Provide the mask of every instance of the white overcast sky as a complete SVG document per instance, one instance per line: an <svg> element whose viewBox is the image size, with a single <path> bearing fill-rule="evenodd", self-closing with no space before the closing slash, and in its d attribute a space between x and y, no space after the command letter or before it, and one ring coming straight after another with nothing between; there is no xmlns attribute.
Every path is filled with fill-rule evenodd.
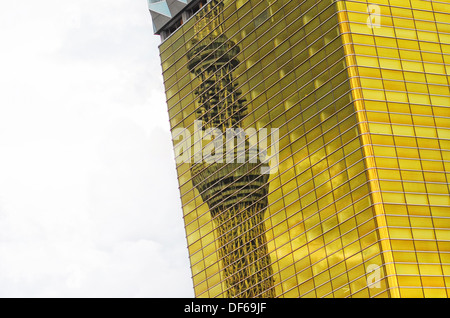
<svg viewBox="0 0 450 318"><path fill-rule="evenodd" d="M167 113L158 52L159 37L154 35L146 0L30 0L12 1L0 0L0 297L193 297L193 292Z"/></svg>

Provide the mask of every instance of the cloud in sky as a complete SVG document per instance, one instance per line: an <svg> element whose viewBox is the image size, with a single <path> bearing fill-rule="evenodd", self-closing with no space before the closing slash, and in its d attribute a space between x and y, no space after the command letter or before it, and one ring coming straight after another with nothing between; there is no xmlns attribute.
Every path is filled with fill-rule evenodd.
<svg viewBox="0 0 450 318"><path fill-rule="evenodd" d="M75 0L68 2L53 0L24 0L0 3L0 92L0 297L193 297L193 292L167 115L158 51L159 38L153 34L146 0Z"/></svg>

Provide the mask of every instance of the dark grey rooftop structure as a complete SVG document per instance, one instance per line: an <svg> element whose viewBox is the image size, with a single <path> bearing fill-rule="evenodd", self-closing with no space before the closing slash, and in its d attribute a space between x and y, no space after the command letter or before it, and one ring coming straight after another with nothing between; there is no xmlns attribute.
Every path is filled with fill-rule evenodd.
<svg viewBox="0 0 450 318"><path fill-rule="evenodd" d="M152 19L155 34L160 34L163 40L170 35L175 30L194 14L209 0L148 0L148 4Z"/></svg>

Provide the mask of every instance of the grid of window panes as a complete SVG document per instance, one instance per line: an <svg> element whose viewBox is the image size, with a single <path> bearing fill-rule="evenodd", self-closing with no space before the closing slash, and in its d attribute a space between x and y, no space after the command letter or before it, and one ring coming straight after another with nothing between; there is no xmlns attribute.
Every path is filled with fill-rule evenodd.
<svg viewBox="0 0 450 318"><path fill-rule="evenodd" d="M372 1L340 1L338 7L346 13L339 16L349 34L343 38L351 45L350 51L354 54L355 75L359 81L354 88L361 87L362 103L368 126L374 157L374 167L377 171L396 278L400 297L446 297L450 296L450 121L450 93L449 89L450 59L450 3L446 1L392 0Z"/></svg>
<svg viewBox="0 0 450 318"><path fill-rule="evenodd" d="M234 80L248 102L249 113L243 122L243 127L275 127L280 129L280 158L279 173L270 176L269 205L265 214L266 235L274 273L276 296L281 297L349 297L390 296L385 276L384 263L370 191L346 65L346 61L339 28L336 3L332 1L244 0L225 0L222 25L225 35L242 49L237 57L241 63L233 72ZM177 169L195 292L198 297L221 297L224 291L220 260L217 251L218 245L213 223L207 207L192 184L189 164L178 164ZM196 99L194 92L198 82L187 68L188 60L186 55L194 35L195 18L191 18L161 44L160 50L171 124L171 128L192 128L195 117ZM367 267L379 267L379 276L371 280ZM368 288L368 279L373 284Z"/></svg>

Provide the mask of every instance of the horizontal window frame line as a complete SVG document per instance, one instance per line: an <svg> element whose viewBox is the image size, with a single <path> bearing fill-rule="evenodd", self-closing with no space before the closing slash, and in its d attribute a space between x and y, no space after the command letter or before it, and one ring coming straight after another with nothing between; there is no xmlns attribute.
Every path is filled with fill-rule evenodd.
<svg viewBox="0 0 450 318"><path fill-rule="evenodd" d="M442 97L449 98L450 100L450 95L444 95L425 93L421 93L405 91L397 91L386 89L381 89L362 87L355 87L364 90L374 91L381 92L389 92L394 93L405 94L409 101L410 97L409 94L421 95L425 96L436 97ZM433 107L448 107L446 106L434 105L431 103L427 105ZM386 98L385 102L394 102L388 100L387 96L385 96ZM407 103L411 105L414 105L414 103L410 102ZM364 96L364 91L363 94Z"/></svg>
<svg viewBox="0 0 450 318"><path fill-rule="evenodd" d="M389 4L387 5L383 4L379 4L379 6L387 7L392 8L405 9L413 11L420 11L428 13L434 13L435 11L431 11L423 9L415 8L410 7L393 5ZM358 3L356 4L361 4L361 2L359 1L351 0L347 0L347 2ZM445 4L449 4L447 2L439 1L434 0L434 2ZM439 13L449 14L450 16L450 13L446 12L437 11ZM340 10L342 13L342 11L346 12L350 10L347 9L347 5L345 10ZM425 1L429 2L427 0ZM354 11L357 12L359 11Z"/></svg>
<svg viewBox="0 0 450 318"><path fill-rule="evenodd" d="M446 277L450 277L450 274L435 275L433 274L423 274L419 273L418 275L414 274L397 274L397 276L402 277L442 277L442 278ZM395 264L404 265L418 265L416 266L425 265L433 265L450 266L450 263L426 263L418 262L420 263L408 262L394 262L394 266ZM420 269L419 267L419 271L420 273ZM441 287L436 287L439 288Z"/></svg>
<svg viewBox="0 0 450 318"><path fill-rule="evenodd" d="M398 241L408 241L413 242L417 241L424 242L443 242L450 243L450 240L444 240L430 239L426 239L420 238L422 239L416 238L391 238L390 236L389 240L393 241L397 240ZM383 227L386 228L387 228L387 226Z"/></svg>
<svg viewBox="0 0 450 318"><path fill-rule="evenodd" d="M437 31L439 30L433 31L425 30L417 28L411 29L412 28L401 27L399 26L382 24L381 27L392 29L396 34L395 30L399 29L400 30L414 31L416 32L432 33L437 35L441 34L446 35L450 35L449 33L443 32ZM351 21L348 17L347 20L341 22L344 23L352 24L356 25L367 26L367 23L363 23L358 21ZM436 20L432 21L428 20L419 20L425 22L430 22L435 24L439 23L440 24L448 24L446 23L437 22ZM384 35L372 34L373 37L390 37L385 35ZM383 17L400 18L400 17L381 15L381 14L378 16ZM418 41L425 42L431 42L435 43L437 42L429 41L424 41L417 39ZM351 12L351 11L346 10L345 13ZM412 19L413 22L417 21L414 19ZM361 13L359 12L353 12L354 13ZM369 14L366 16L369 17ZM369 35L371 34L367 34L365 35Z"/></svg>
<svg viewBox="0 0 450 318"><path fill-rule="evenodd" d="M358 56L362 57L375 58L378 60L382 59L387 60L391 60L403 62L410 62L424 64L431 65L448 66L448 64L444 62L443 63L433 62L429 62L422 60L414 60L399 58L390 57L386 57L378 55L371 55L363 54L351 53L346 55L347 56L351 56L358 57ZM433 74L425 71L423 72L418 72L420 73L429 74ZM381 65L378 69L384 69ZM356 61L356 66L359 67L359 66ZM405 70L397 70L402 72ZM444 75L442 74L438 73L441 75ZM354 77L358 77L360 76L356 76ZM354 45L354 43L351 44Z"/></svg>
<svg viewBox="0 0 450 318"><path fill-rule="evenodd" d="M378 158L396 159L401 160L409 160L429 162L435 162L450 163L450 160L430 159L418 158L404 157L398 156L394 157L383 155L374 155L369 157ZM384 145L378 146L380 145L371 144L367 144L367 145L380 147L391 148L396 148L394 149L401 148L408 148L406 147L390 146ZM445 171L437 171L437 170L433 172L441 172L445 173ZM420 148L415 148L418 149L422 149ZM426 170L421 170L424 171Z"/></svg>
<svg viewBox="0 0 450 318"><path fill-rule="evenodd" d="M407 72L419 74L428 75L427 74L447 77L447 75L439 73L428 72L420 71L412 71L406 70L408 71L391 68L383 67L377 67L373 66L363 65L354 64L354 65L348 67L367 68L379 70L389 70L403 72L401 73ZM344 57L355 57L358 56L354 53L349 53L344 55ZM414 62L423 64L423 62L415 61L411 61ZM352 77L356 78L361 77L358 75ZM352 44L345 44L342 46L350 45L354 45ZM449 66L446 64L444 64L444 66Z"/></svg>
<svg viewBox="0 0 450 318"><path fill-rule="evenodd" d="M403 73L406 72L422 74L426 74L443 76L448 76L444 73L438 73L426 71L420 71L406 70L394 68L386 67L365 65L361 65L356 62L356 63L350 67L361 67L374 69L381 70L386 70L399 71ZM405 60L393 58L388 58L382 57L381 59L398 61L401 62L401 61L417 63L421 64L423 67L423 64L438 65L446 67L449 65L445 63L435 63L423 62L423 60ZM381 57L377 56L365 55L353 53L347 53L344 57L356 57L360 56L379 59ZM347 43L343 46L352 46L354 43ZM352 77L360 77L358 74ZM435 84L430 84L433 85Z"/></svg>
<svg viewBox="0 0 450 318"><path fill-rule="evenodd" d="M444 160L429 159L413 158L402 157L396 156L397 157L386 156L374 155L370 155L372 156L367 156L367 158L383 158L390 159L405 160L409 161L409 160L413 161L417 161L422 162L420 161L433 162L439 162L446 163L450 162L450 161ZM446 171L432 170L420 169L422 170L413 170L416 171L431 172L442 173L446 173ZM405 170L400 168L399 170ZM412 170L414 169L410 169L408 170Z"/></svg>
<svg viewBox="0 0 450 318"><path fill-rule="evenodd" d="M400 56L400 52L406 52L433 54L439 55L443 57L445 56L449 56L450 58L450 53L446 53L442 52L442 51L438 53L434 51L427 51L423 50L411 49L399 47L395 47L383 46L375 44L374 45L370 44L357 42L353 39L353 35L358 35L353 33L352 34L352 40L351 44L354 46L357 45L357 46L373 48L377 50L377 55L369 55L365 54L355 53L357 55L372 57L384 58L388 58L378 54L378 49L384 49L393 50L397 51ZM423 59L419 60L414 60L404 59L400 57L398 58L392 58L395 59L400 60L411 61L415 62L418 61L423 63L423 62L431 64L441 64L448 65L444 62L445 63L432 62L424 61Z"/></svg>
<svg viewBox="0 0 450 318"><path fill-rule="evenodd" d="M441 220L449 220L450 222L450 216L433 216L430 212L430 215L419 215L403 214L399 214L385 213L384 215L389 217L398 218L406 218L411 219L409 218L417 219L424 218L422 219ZM450 250L448 251L442 251L442 253L446 253L450 254ZM429 251L416 251L418 252L422 252L424 253ZM450 230L450 226L449 228L440 228L442 229L446 229ZM406 204L401 204L407 207L408 205ZM408 250L404 250L405 253ZM433 224L433 229L435 228Z"/></svg>
<svg viewBox="0 0 450 318"><path fill-rule="evenodd" d="M439 150L432 148L427 148L416 146L410 146L396 145L394 140L394 145L383 144L379 144L372 142L369 145L380 147L393 148L409 149L422 150L432 150L437 151L450 152L450 149L439 149ZM384 134L377 134L368 132L363 134L370 135L377 135L388 136L390 135ZM424 160L435 160L443 162L449 161L450 160L440 159L422 159ZM424 138L422 137L409 137L412 138ZM439 139L440 138L436 138L428 137L429 138L435 139ZM411 158L414 159L420 159L422 158Z"/></svg>
<svg viewBox="0 0 450 318"><path fill-rule="evenodd" d="M395 182L404 183L402 182L415 183L422 184L426 186L427 184L438 185L447 185L449 184L445 182L441 182L431 181L431 182L412 180L406 180L392 179L378 178L379 181L390 182Z"/></svg>
<svg viewBox="0 0 450 318"><path fill-rule="evenodd" d="M419 156L420 157L412 158L413 157L396 156L397 159L401 160L405 159L406 160L416 160L428 162L428 161L441 162L445 164L446 163L450 163L450 160L438 159L431 159L423 158ZM373 143L372 142L371 146L374 146L382 148L392 148L396 150L400 148L401 149L407 149L422 150L422 148L416 147L409 147L401 146L377 144ZM392 159L392 157L382 155L382 156L378 155L374 155L375 157L380 158L384 158L384 157ZM438 184L441 182L435 182L434 183ZM395 181L393 180L385 180L388 181ZM443 150L446 151L450 151L450 150Z"/></svg>
<svg viewBox="0 0 450 318"><path fill-rule="evenodd" d="M389 78L379 77L372 77L359 75L357 76L352 76L348 78L352 78L366 79L373 80L378 80L381 82L388 81L402 83L415 84L428 86L429 85L439 87L448 87L448 85L446 84L431 83L423 82L417 82L404 79L404 80L393 79ZM365 89L367 88L362 86L359 88ZM420 94L429 94L427 93L417 93ZM439 97L439 94L430 94L433 95L438 95ZM440 95L443 96L448 96L446 95ZM400 91L398 92L402 92L404 91ZM403 74L403 71L399 71L402 72ZM358 67L360 66L355 66Z"/></svg>
<svg viewBox="0 0 450 318"><path fill-rule="evenodd" d="M425 40L425 41L418 39L418 35L417 32L429 33L430 34L435 34L439 37L440 34L445 35L450 35L450 33L439 31L437 28L437 24L448 24L434 21L425 20L421 20L421 21L430 23L434 23L436 26L436 31L433 31L417 28L412 29L410 28L398 26L393 25L381 24L381 27L388 28L393 30L395 34L396 39L397 37L396 30L403 30L412 31L416 32L417 36L417 41L426 42L440 43L441 42L436 42ZM361 25L366 25L368 24L364 23L357 21L351 21L347 20L348 24ZM386 37L390 37L385 35L379 34L372 34L372 36L377 37L381 36ZM398 18L400 17L388 16L390 17L394 18ZM381 16L379 17L383 17L383 15L379 15ZM415 22L417 20L411 20ZM387 16L384 15L384 17L389 17Z"/></svg>
<svg viewBox="0 0 450 318"><path fill-rule="evenodd" d="M413 106L426 106L431 107L448 108L450 111L450 107L442 106L435 106L428 104L424 104L405 102L391 102L384 100L375 99L363 98L359 98L354 100L355 101L359 101L363 102L367 101L372 102L378 102L395 104L399 104ZM354 112L370 112L394 114L404 115L417 116L436 118L443 119L450 119L450 115L449 117L443 116L438 116L425 114L405 113L395 112L385 111L381 111L369 110L366 109L362 110L357 110ZM423 126L426 127L438 127L436 126ZM361 89L361 87L359 87L355 89Z"/></svg>
<svg viewBox="0 0 450 318"><path fill-rule="evenodd" d="M441 172L437 172L433 170L422 170L404 169L397 168L385 167L376 167L376 169L391 170L399 171L399 172L403 171L412 172L417 172L434 173L443 173ZM410 180L405 180L408 181ZM373 167L372 169L374 169ZM426 180L425 182L427 182Z"/></svg>
<svg viewBox="0 0 450 318"><path fill-rule="evenodd" d="M427 74L433 75L446 76L445 74L423 71L412 71L394 68L390 68L378 66L378 67L366 65L359 65L357 62L353 65L349 67L355 67L359 68L361 67L374 69L381 70L389 70L403 72L401 73L408 72L422 74L426 75ZM349 53L344 55L346 56L344 57L353 57L362 56L364 55L358 55L355 53ZM393 60L402 62L400 61L403 61L398 59L393 58L383 58L386 59ZM412 61L412 60L408 62L411 62L420 63L421 65L425 64L421 61ZM445 64L434 63L437 65L441 65L445 67L449 65ZM352 78L357 78L361 77L358 75L354 75L356 76L352 76ZM363 56L365 57L370 57L380 59L377 57L373 56ZM350 44L343 44L346 45L352 45ZM428 63L426 64L430 64L432 63ZM446 96L448 95L443 95Z"/></svg>
<svg viewBox="0 0 450 318"><path fill-rule="evenodd" d="M450 149L434 148L417 147L409 146L398 145L394 144L394 145L381 144L374 142L373 142L369 145L380 147L400 148L403 149L414 149L420 151L420 150L431 151L441 152L445 153L450 152ZM374 135L384 137L382 136L391 137L397 137L398 135L389 134L371 133L367 133L365 134L369 134L372 136ZM423 160L436 160L442 162L446 162L449 160L442 159L412 158L410 159ZM408 138L419 138L428 139L441 140L445 140L447 139L442 139L430 137L424 137L408 136Z"/></svg>
<svg viewBox="0 0 450 318"><path fill-rule="evenodd" d="M440 52L430 51L426 51L409 49L398 47L392 47L384 46L381 48L391 49L399 51L404 50L419 52L423 52L429 54L438 54L444 56L442 57L450 55L449 53L445 53L442 51L442 47L440 47ZM363 43L357 42L353 40L353 35L362 36L366 36L375 38L375 37L374 35L370 35L363 33L347 31L346 32L342 32L342 34L346 34L351 36L352 41L348 43L345 44L348 45L363 45ZM409 39L407 38L395 37L394 39L399 40L408 41L424 42L434 44L449 46L450 49L450 44L441 43L437 43L432 41L422 41ZM382 38L393 39L393 38L392 37L377 35L376 38ZM418 62L418 61L423 63L423 60L409 60L413 62ZM368 45L372 47L378 48L380 46L374 45L376 46ZM411 72L418 72L416 71L408 71Z"/></svg>
<svg viewBox="0 0 450 318"><path fill-rule="evenodd" d="M400 137L417 138L424 139L437 140L437 141L441 140L445 141L450 140L450 139L444 138L434 137L424 136L397 134L393 133L389 134L383 133L376 133L368 132L368 134L384 135L389 136ZM369 123L385 125L390 126L412 127L413 129L416 125L401 124L393 123L395 124L390 123L373 121L369 121L365 120L367 121L362 121L359 123ZM417 127L424 128L437 129L435 125L435 127L429 126L419 126ZM438 148L427 148L417 147L420 149L432 150ZM365 110L363 110L359 112L365 112ZM443 129L448 130L447 128L443 128ZM442 128L437 128L440 129Z"/></svg>
<svg viewBox="0 0 450 318"><path fill-rule="evenodd" d="M375 121L371 120L368 120L364 121L360 121L360 123L372 123L388 125L393 126L398 126L413 127L424 128L448 130L450 131L450 127L430 126L414 124L408 124L387 122ZM427 138L438 139L449 140L445 138L433 137L429 137L425 136L421 137L419 136L415 136L418 138ZM365 110L356 110L355 113L362 112L371 112L364 109ZM379 113L384 113L391 114L390 112L381 112ZM404 114L407 115L413 116L412 114ZM434 116L428 116L426 117L430 117L434 118ZM446 119L448 118L444 117L442 117Z"/></svg>
<svg viewBox="0 0 450 318"><path fill-rule="evenodd" d="M433 20L420 19L413 17L412 18L408 17L398 16L393 14L389 15L383 14L379 13L381 14L377 14L377 16L388 18L406 20L416 22L424 22L438 24L450 25L450 23ZM429 11L421 9L419 9L413 8L415 9L411 9L411 11L421 11L429 13L440 13L450 15L450 13L446 12L438 11ZM345 11L348 13L353 13L366 15L368 18L370 15L368 11L364 12L346 9ZM377 4L377 5L390 8L400 8L405 9L405 7L401 7L393 5L391 5ZM351 23L355 23L355 21L350 21ZM425 30L419 29L421 30L419 31L427 31ZM447 31L442 33L447 34ZM394 26L392 27L397 27L397 26L392 25ZM381 25L384 26L388 26L386 25ZM391 12L394 10L390 10ZM432 32L434 31L429 31Z"/></svg>
<svg viewBox="0 0 450 318"><path fill-rule="evenodd" d="M446 119L450 119L450 114L449 117L433 115L423 114L405 113L392 111L386 110L388 111L376 110L369 109L365 109L363 110L359 110L356 112L363 112L372 113L383 114L404 115L414 117L422 117L431 118ZM423 127L434 128L439 128L450 129L450 128L433 125L435 126L433 126L419 125ZM375 101L377 100L372 100L360 98L361 99L357 99L357 101ZM449 108L450 110L450 107L440 106L429 106L432 107L440 107ZM411 105L408 103L400 103L402 104L406 104Z"/></svg>
<svg viewBox="0 0 450 318"><path fill-rule="evenodd" d="M387 225L386 228L389 229L410 229L411 231L415 229L422 230L429 230L436 231L434 230L446 231L450 231L450 228L439 228L434 226L432 227L425 227L411 226L413 225L407 226L389 225ZM415 238L411 238L414 240L415 240ZM412 216L407 215L410 217ZM440 241L439 239L438 241ZM449 264L450 266L450 263Z"/></svg>

